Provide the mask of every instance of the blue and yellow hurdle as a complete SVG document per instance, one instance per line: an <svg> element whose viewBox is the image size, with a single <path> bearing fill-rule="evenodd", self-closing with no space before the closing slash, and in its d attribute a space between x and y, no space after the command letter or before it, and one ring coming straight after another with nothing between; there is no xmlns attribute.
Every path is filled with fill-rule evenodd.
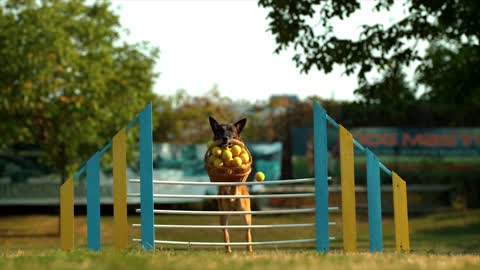
<svg viewBox="0 0 480 270"><path fill-rule="evenodd" d="M153 203L153 167L152 122L152 105L148 104L126 127L119 131L107 145L100 151L94 154L80 170L71 178L65 181L60 189L61 239L61 250L70 250L74 248L74 181L86 173L87 221L87 244L89 249L98 251L101 247L100 222L100 157L111 148L113 152L113 195L114 217L114 246L118 249L125 249L128 245L127 199L126 154L126 134L138 121L140 132L139 146L140 150L140 190L143 195L140 199L141 208L145 210L141 212L141 223L142 247L147 250L154 250L154 226Z"/></svg>
<svg viewBox="0 0 480 270"><path fill-rule="evenodd" d="M354 163L354 147L365 153L367 157L367 179L369 238L371 252L382 252L383 248L380 169L392 178L394 208L395 240L397 252L410 252L406 182L395 173L384 166L373 152L356 141L348 130L334 121L319 104L314 102L314 140L315 172L315 219L316 249L320 252L328 252L330 247L329 224L328 187L327 122L339 130L340 152L341 192L343 231L343 248L345 253L357 252L356 206L355 200ZM113 165L114 245L117 249L125 249L129 246L127 212L126 146L126 134L138 121L140 132L140 172L141 240L142 248L146 250L153 250L155 246L153 176L152 105L148 104L124 129L120 130L104 148L93 155L81 169L71 178L65 181L60 189L61 223L61 250L72 250L74 246L74 181L85 173L87 181L87 244L89 249L98 251L101 247L100 224L100 181L99 177L100 163L100 157L112 147L113 153Z"/></svg>

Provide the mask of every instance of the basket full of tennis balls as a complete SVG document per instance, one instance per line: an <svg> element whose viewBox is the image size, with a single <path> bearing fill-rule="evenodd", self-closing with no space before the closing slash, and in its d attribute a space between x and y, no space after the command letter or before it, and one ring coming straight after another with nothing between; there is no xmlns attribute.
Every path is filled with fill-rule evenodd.
<svg viewBox="0 0 480 270"><path fill-rule="evenodd" d="M230 147L226 146L220 146L210 142L204 159L205 164L205 168L210 178L210 182L245 182L250 174L252 165L252 157L250 152L246 146L240 140L232 140L232 143Z"/></svg>

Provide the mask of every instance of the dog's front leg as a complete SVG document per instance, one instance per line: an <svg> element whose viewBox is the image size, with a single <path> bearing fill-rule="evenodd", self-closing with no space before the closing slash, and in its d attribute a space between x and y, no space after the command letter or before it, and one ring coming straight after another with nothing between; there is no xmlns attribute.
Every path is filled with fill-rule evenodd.
<svg viewBox="0 0 480 270"><path fill-rule="evenodd" d="M251 214L247 214L245 215L244 216L244 220L246 225L252 225L252 216ZM252 241L251 228L247 228L246 233L246 241L249 243L253 242ZM250 253L252 253L253 252L252 245L248 245L247 247L247 251Z"/></svg>
<svg viewBox="0 0 480 270"><path fill-rule="evenodd" d="M226 229L223 229L224 237L224 242L226 243L230 243L230 241L228 229L224 228ZM228 216L220 216L220 224L223 226L228 225ZM231 253L232 252L230 246L231 245L226 245L225 248L227 253Z"/></svg>

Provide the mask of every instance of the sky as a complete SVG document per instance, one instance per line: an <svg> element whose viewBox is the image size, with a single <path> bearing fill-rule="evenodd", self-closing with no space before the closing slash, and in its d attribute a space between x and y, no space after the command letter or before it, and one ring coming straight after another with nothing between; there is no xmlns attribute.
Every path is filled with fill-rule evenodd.
<svg viewBox="0 0 480 270"><path fill-rule="evenodd" d="M329 75L314 69L307 74L301 74L292 59L294 52L290 50L277 54L273 53L276 47L274 37L268 30L267 10L259 7L256 0L212 0L208 1L198 0L192 1L182 0L178 1L156 0L145 1L135 0L112 0L114 11L120 15L120 23L131 33L123 38L129 42L147 41L161 50L155 69L159 74L154 86L154 92L163 95L172 95L179 89L184 89L191 95L202 95L217 85L221 94L236 100L242 99L251 101L266 100L273 94L296 94L301 98L315 95L325 98L333 98L339 100L355 100L353 92L357 86L356 76L347 77L341 68L335 68ZM391 13L372 16L371 10L374 2L366 0L362 5L362 10L358 12L347 21L339 21L334 24L337 34L346 37L358 36L361 24L378 23L390 24L402 17L403 8L401 4L396 4Z"/></svg>

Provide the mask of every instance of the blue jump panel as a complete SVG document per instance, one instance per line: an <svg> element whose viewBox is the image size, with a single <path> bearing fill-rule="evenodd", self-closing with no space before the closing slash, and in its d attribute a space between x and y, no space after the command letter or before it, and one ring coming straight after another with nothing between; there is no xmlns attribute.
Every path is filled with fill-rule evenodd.
<svg viewBox="0 0 480 270"><path fill-rule="evenodd" d="M141 237L143 250L153 250L155 247L154 238L155 240L154 232L154 212L153 189L153 156L152 133L152 106L150 102L140 114L139 120L140 126L140 172L141 216Z"/></svg>
<svg viewBox="0 0 480 270"><path fill-rule="evenodd" d="M99 251L101 246L100 226L100 190L99 167L99 162L100 156L98 152L88 160L86 167L86 176L87 180L86 185L87 193L86 191L87 199L87 233L88 249L96 251Z"/></svg>
<svg viewBox="0 0 480 270"><path fill-rule="evenodd" d="M373 153L368 149L366 150L367 160L367 180L368 202L369 235L370 249L371 252L383 252L382 225L381 195L380 170L379 162L378 160L374 153Z"/></svg>
<svg viewBox="0 0 480 270"><path fill-rule="evenodd" d="M327 120L327 115L325 111L318 103L314 102L314 149L315 183L315 197L316 219L316 249L320 252L329 252L329 232L328 209L328 188L327 145L327 130L326 126Z"/></svg>

